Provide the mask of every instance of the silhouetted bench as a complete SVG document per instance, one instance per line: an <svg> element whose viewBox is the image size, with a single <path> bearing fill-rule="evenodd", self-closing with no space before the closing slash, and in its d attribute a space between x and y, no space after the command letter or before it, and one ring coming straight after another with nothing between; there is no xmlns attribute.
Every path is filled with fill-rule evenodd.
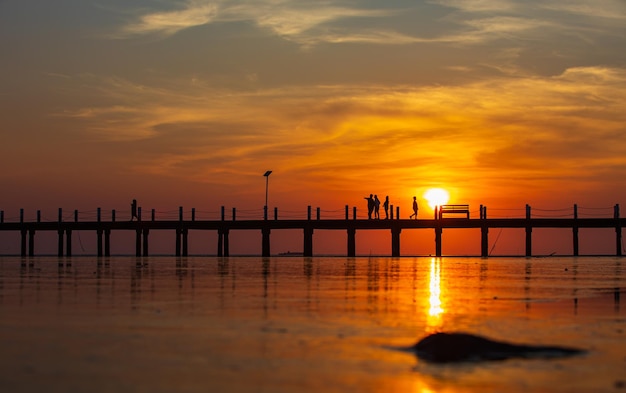
<svg viewBox="0 0 626 393"><path fill-rule="evenodd" d="M452 204L450 205L441 205L439 208L439 219L442 219L444 214L466 214L466 218L470 219L469 205L463 204Z"/></svg>

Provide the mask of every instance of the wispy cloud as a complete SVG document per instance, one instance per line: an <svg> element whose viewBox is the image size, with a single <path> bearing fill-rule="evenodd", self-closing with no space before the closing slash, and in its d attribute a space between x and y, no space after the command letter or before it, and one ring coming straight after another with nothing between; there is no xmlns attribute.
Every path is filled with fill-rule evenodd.
<svg viewBox="0 0 626 393"><path fill-rule="evenodd" d="M409 26L389 22L393 18L405 13L414 13L419 16L422 11L417 5L400 9L382 6L376 9L364 8L353 5L339 6L327 1L308 2L283 0L259 0L244 2L228 0L190 0L180 4L176 10L145 12L119 30L116 37L125 37L149 34L155 34L168 36L189 28L219 22L235 22L248 21L272 34L305 46L310 46L322 43L364 43L393 45L416 43L452 43L477 44L503 38L524 38L526 32L548 27L558 26L561 22L545 12L552 11L619 18L626 17L619 4L610 0L603 0L604 7L595 7L592 11L584 2L544 2L538 6L531 3L509 0L433 0L428 3L449 9L447 16L438 16L446 22L446 28L424 35ZM390 23L367 24L342 23L355 18L368 18L385 20Z"/></svg>
<svg viewBox="0 0 626 393"><path fill-rule="evenodd" d="M553 0L539 2L538 7L543 9L576 14L588 17L622 20L626 20L626 3L620 0L599 0L592 3L584 0L571 0L567 1Z"/></svg>
<svg viewBox="0 0 626 393"><path fill-rule="evenodd" d="M139 16L138 19L123 27L119 33L119 36L127 36L147 34L156 34L171 35L188 28L210 23L216 18L218 10L218 6L215 2L199 1L200 0L187 2L182 9L149 13Z"/></svg>
<svg viewBox="0 0 626 393"><path fill-rule="evenodd" d="M437 4L447 7L457 9L466 12L470 12L474 13L479 12L483 13L490 12L512 11L518 8L518 2L511 0L431 0L430 3Z"/></svg>
<svg viewBox="0 0 626 393"><path fill-rule="evenodd" d="M126 36L146 34L156 34L171 35L188 28L209 24L213 22L227 22L250 21L262 28L267 29L276 35L295 41L304 41L310 44L311 40L305 33L327 23L342 19L361 17L379 17L389 15L389 11L381 9L375 10L336 6L327 1L305 2L281 0L261 0L242 2L225 0L219 1L193 0L182 4L182 8L178 10L148 13L139 16L137 21L132 22L121 29L118 36Z"/></svg>

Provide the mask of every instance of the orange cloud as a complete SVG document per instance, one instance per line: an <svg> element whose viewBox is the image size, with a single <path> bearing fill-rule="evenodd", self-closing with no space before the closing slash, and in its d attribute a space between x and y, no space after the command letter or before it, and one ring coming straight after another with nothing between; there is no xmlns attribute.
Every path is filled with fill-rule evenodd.
<svg viewBox="0 0 626 393"><path fill-rule="evenodd" d="M324 86L243 91L215 90L180 84L174 90L137 85L117 80L90 80L103 101L116 104L77 109L60 115L77 117L96 136L118 144L141 144L141 153L129 162L134 171L163 176L185 176L191 181L243 185L267 166L291 180L277 187L292 191L321 188L333 193L351 191L359 195L369 189L383 188L399 195L414 192L415 188L442 185L459 190L478 199L481 193L504 194L513 188L528 189L561 187L571 183L588 184L598 177L617 176L626 166L623 136L626 72L616 69L590 67L571 69L556 77L494 80L455 87Z"/></svg>

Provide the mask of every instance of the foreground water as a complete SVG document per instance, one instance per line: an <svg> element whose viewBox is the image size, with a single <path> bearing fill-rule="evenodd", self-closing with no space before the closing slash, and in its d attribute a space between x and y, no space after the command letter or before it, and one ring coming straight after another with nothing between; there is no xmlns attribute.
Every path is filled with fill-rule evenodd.
<svg viewBox="0 0 626 393"><path fill-rule="evenodd" d="M621 302L626 284L625 260L617 258L299 258L121 258L0 258L0 392L472 392L601 392L626 391L626 308ZM589 350L584 356L547 360L509 360L500 362L431 365L393 347L407 346L434 331L463 331L516 342L573 346Z"/></svg>

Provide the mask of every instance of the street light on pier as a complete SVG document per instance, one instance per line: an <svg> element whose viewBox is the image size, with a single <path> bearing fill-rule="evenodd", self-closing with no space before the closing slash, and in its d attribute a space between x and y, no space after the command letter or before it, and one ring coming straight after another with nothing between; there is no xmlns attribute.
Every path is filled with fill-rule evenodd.
<svg viewBox="0 0 626 393"><path fill-rule="evenodd" d="M269 177L272 172L273 171L269 170L265 172L263 176L266 177L266 194L264 210L264 219L267 220L268 216L268 189Z"/></svg>

